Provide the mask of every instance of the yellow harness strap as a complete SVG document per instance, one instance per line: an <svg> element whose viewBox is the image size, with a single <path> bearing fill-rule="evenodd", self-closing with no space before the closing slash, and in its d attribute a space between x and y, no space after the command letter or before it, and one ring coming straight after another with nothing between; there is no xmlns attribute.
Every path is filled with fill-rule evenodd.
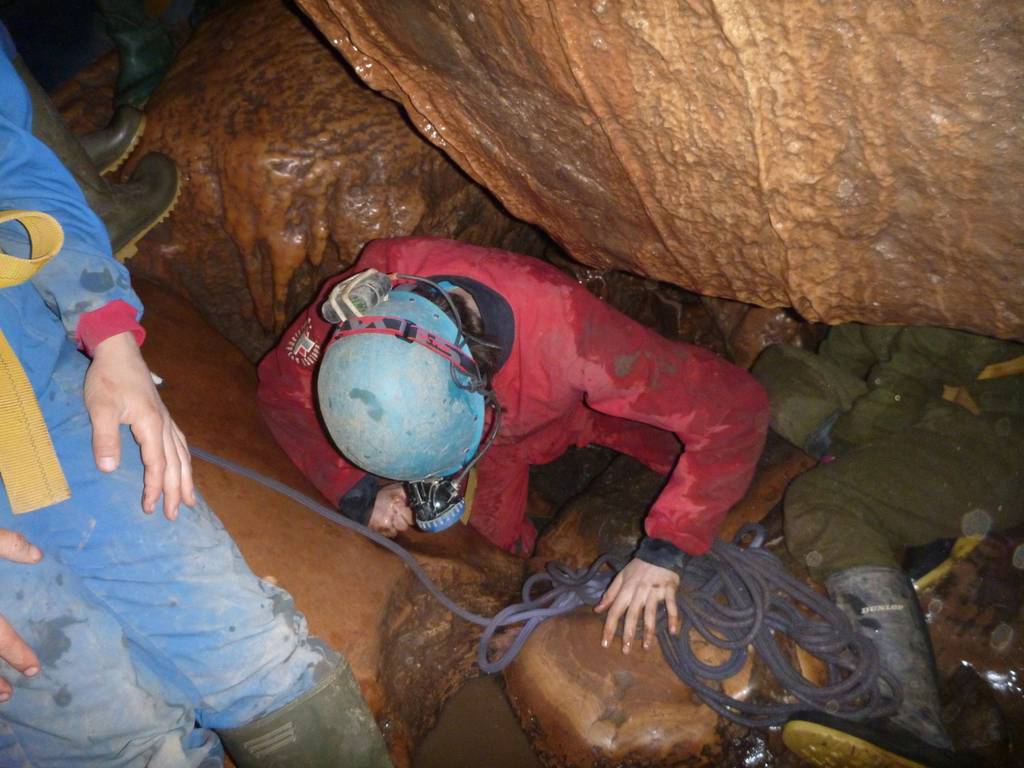
<svg viewBox="0 0 1024 768"><path fill-rule="evenodd" d="M1006 361L992 364L983 369L976 378L977 381L989 380L1024 374L1024 355ZM945 385L943 389L943 399L962 406L974 415L980 415L981 411L966 387Z"/></svg>
<svg viewBox="0 0 1024 768"><path fill-rule="evenodd" d="M30 512L70 498L70 492L29 380L4 334L0 330L0 471L14 515ZM29 211L0 211L0 222L17 221L28 231L31 245L30 259L19 258L0 252L0 289L15 286L28 280L59 251L63 243L63 233L57 221L47 214Z"/></svg>
<svg viewBox="0 0 1024 768"><path fill-rule="evenodd" d="M477 489L477 470L474 468L470 470L467 480L465 491L463 495L465 502L464 512L460 519L460 523L468 524L472 515L473 505Z"/></svg>
<svg viewBox="0 0 1024 768"><path fill-rule="evenodd" d="M943 399L963 407L973 415L978 416L981 412L980 408L974 400L966 387L945 385L943 388Z"/></svg>
<svg viewBox="0 0 1024 768"><path fill-rule="evenodd" d="M1024 374L1024 354L1016 358L998 363L992 364L983 369L976 379L979 381L1006 377L1016 375Z"/></svg>

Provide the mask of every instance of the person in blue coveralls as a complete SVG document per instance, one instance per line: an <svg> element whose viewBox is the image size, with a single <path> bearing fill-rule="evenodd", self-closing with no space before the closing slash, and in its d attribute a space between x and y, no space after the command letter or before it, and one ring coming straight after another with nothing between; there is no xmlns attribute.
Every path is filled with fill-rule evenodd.
<svg viewBox="0 0 1024 768"><path fill-rule="evenodd" d="M220 766L226 746L237 766L389 766L382 738L344 659L309 633L289 594L253 576L225 529L194 489L185 439L159 398L140 352L142 308L123 267L112 258L107 233L54 153L32 136L30 98L12 66L13 44L0 25L0 221L0 418L0 766ZM63 499L24 509L19 466L34 472L47 462L25 461L28 442L11 434L34 434L32 445L50 446L50 477L65 481ZM17 277L38 243L26 221L47 213L63 229L63 247L28 280ZM33 411L42 416L34 433L26 426Z"/></svg>

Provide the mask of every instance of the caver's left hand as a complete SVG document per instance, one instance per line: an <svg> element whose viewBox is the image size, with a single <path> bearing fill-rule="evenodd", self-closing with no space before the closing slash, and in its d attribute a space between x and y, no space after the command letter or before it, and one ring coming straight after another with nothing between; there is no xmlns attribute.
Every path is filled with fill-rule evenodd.
<svg viewBox="0 0 1024 768"><path fill-rule="evenodd" d="M140 448L144 469L143 511L152 514L162 493L164 512L168 519L175 520L181 500L191 507L196 503L189 452L184 436L172 419L157 392L149 370L131 333L120 333L97 344L85 380L84 399L93 427L93 447L96 464L101 471L110 472L118 467L121 450L119 429L121 424L128 424Z"/></svg>
<svg viewBox="0 0 1024 768"><path fill-rule="evenodd" d="M602 647L608 647L613 639L620 619L625 615L622 646L623 653L629 653L640 621L643 620L643 646L646 651L654 644L656 637L656 621L658 606L663 600L666 604L669 630L673 635L679 632L679 620L676 594L679 584L679 575L673 571L635 558L614 578L595 610L599 613L608 611L602 637Z"/></svg>

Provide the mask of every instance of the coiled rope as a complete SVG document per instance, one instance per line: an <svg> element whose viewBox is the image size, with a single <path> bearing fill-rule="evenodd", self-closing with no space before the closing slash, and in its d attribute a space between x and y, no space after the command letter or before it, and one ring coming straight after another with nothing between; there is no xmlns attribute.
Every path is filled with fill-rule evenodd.
<svg viewBox="0 0 1024 768"><path fill-rule="evenodd" d="M764 533L760 526L745 526L732 542L716 541L705 556L684 556L677 595L681 624L678 635L669 634L664 607L659 608L657 634L664 657L677 676L718 714L748 727L780 726L796 713L812 709L855 720L886 716L894 712L902 695L897 679L880 665L875 645L858 631L837 606L788 572L776 555L763 548ZM574 570L558 563L549 563L544 571L530 576L522 587L522 600L487 618L456 604L429 578L412 554L391 540L347 518L293 488L233 462L193 447L194 456L261 484L293 500L330 521L358 533L400 557L437 600L458 617L483 627L476 658L483 673L501 672L512 661L542 621L598 602L618 569L609 556L601 556L588 568ZM723 692L721 683L741 671L749 658L751 646L786 694L786 701L740 701ZM805 677L779 644L781 634L826 665L827 681L820 687ZM720 664L704 662L694 649L695 634L711 646L729 652ZM496 632L522 624L506 651L492 659L490 651Z"/></svg>

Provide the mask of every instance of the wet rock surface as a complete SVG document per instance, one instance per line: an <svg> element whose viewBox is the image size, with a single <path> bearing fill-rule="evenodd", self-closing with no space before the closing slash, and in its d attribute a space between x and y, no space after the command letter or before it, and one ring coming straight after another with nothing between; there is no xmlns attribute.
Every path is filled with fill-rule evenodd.
<svg viewBox="0 0 1024 768"><path fill-rule="evenodd" d="M601 622L583 610L544 625L506 674L510 698L534 744L546 763L559 766L646 765L722 765L702 757L702 752L721 755L716 732L717 716L707 708L666 668L658 650L623 655L617 648L600 648ZM748 676L742 675L735 685L745 685Z"/></svg>
<svg viewBox="0 0 1024 768"><path fill-rule="evenodd" d="M639 646L629 655L622 654L617 641L608 650L600 647L602 619L583 607L573 614L544 624L505 674L512 704L546 764L556 766L740 766L798 765L792 755L785 754L778 735L752 731L723 721L671 672L657 647L645 652ZM563 459L533 472L532 486L562 507L561 515L543 532L528 570L539 570L550 560L581 568L606 551L625 563L642 534L642 519L665 480L636 461L600 448L590 447L567 454ZM773 442L748 494L731 513L722 535L731 537L744 523L761 520L779 501L788 482L813 462L785 443ZM728 694L740 697L778 696L758 660L724 684ZM722 652L698 641L694 647L706 662L720 663Z"/></svg>
<svg viewBox="0 0 1024 768"><path fill-rule="evenodd" d="M945 683L943 720L948 724L955 744L968 765L986 766L991 765L1024 766L1024 584L1024 529L1005 534L987 536L969 556L956 563L945 578L919 595L929 626L940 676Z"/></svg>
<svg viewBox="0 0 1024 768"><path fill-rule="evenodd" d="M791 310L784 308L767 308L718 298L706 297L702 300L724 341L723 346L728 357L739 366L750 369L762 350L773 344L785 344L814 350L823 339L825 326L811 324L804 321Z"/></svg>
<svg viewBox="0 0 1024 768"><path fill-rule="evenodd" d="M941 324L1008 337L1024 337L1024 204L1024 156L1017 132L1024 109L1024 92L1015 86L1024 71L1024 10L1011 0L979 0L968 11L935 1L905 6L841 5L802 0L781 6L748 2L616 3L599 0L522 0L488 3L298 0L311 18L370 86L403 103L415 127L500 199L514 215L541 226L577 260L599 267L615 266L709 294L768 306L791 306L812 321Z"/></svg>
<svg viewBox="0 0 1024 768"><path fill-rule="evenodd" d="M436 722L441 704L465 682L480 673L475 665L480 628L452 615L422 584L412 573L406 572L392 589L380 629L383 640L380 658L380 679L388 705L384 727L391 744L416 745ZM410 548L429 576L458 604L480 615L490 616L516 600L524 574L523 561L495 548L466 526L457 526L439 535L405 535L398 542Z"/></svg>
<svg viewBox="0 0 1024 768"><path fill-rule="evenodd" d="M207 320L254 359L268 349L284 326L312 297L321 281L351 264L366 241L382 237L424 233L530 253L539 253L541 239L532 229L509 218L489 196L411 128L398 106L364 87L306 19L282 0L254 0L236 3L209 18L181 50L172 69L147 106L147 130L133 158L155 149L175 159L184 184L174 215L144 240L130 266L133 273L173 287L200 306ZM83 95L83 86L102 86L102 73L87 73L66 89L61 103L74 126L82 131L109 115L109 91Z"/></svg>

